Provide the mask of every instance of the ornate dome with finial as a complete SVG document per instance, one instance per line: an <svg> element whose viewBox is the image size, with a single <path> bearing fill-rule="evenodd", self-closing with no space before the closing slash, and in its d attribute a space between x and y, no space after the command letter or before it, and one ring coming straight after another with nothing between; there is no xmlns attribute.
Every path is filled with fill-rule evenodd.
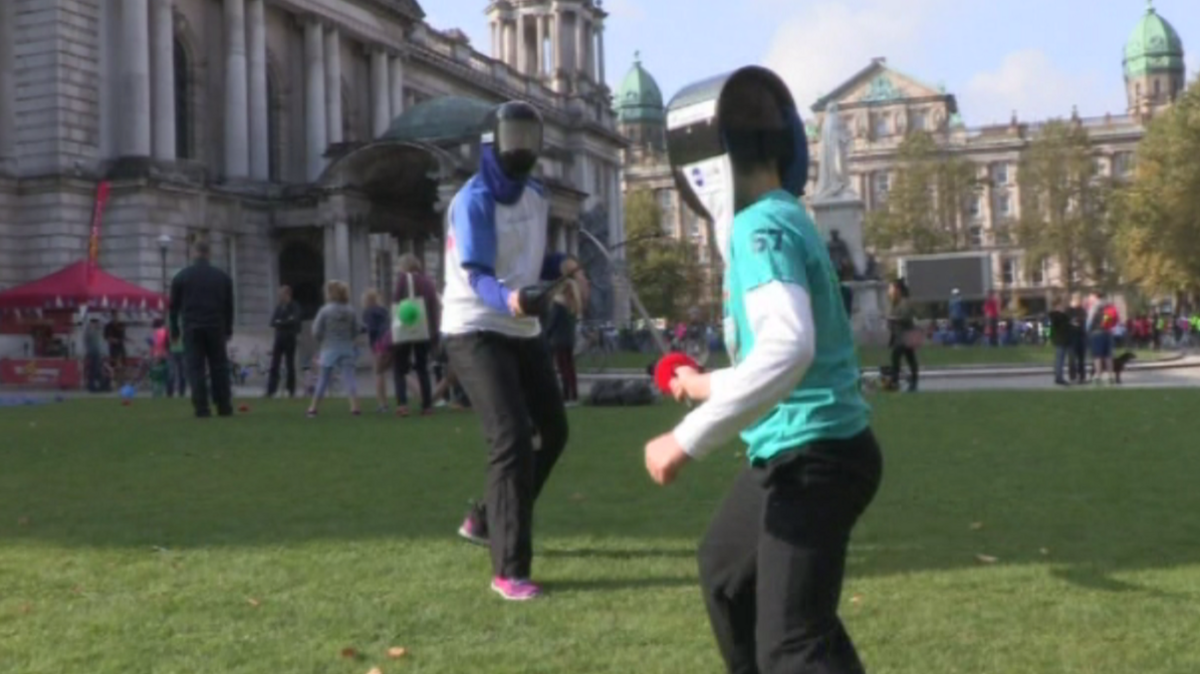
<svg viewBox="0 0 1200 674"><path fill-rule="evenodd" d="M619 123L630 124L646 122L661 123L665 122L665 108L662 94L654 78L643 67L640 60L640 52L636 52L633 66L623 80L614 98L614 105Z"/></svg>
<svg viewBox="0 0 1200 674"><path fill-rule="evenodd" d="M1182 42L1177 32L1170 23L1157 14L1153 6L1152 0L1148 0L1146 12L1135 28L1126 44L1124 52L1124 64L1126 78L1138 77L1154 72L1182 72L1184 68L1184 52Z"/></svg>

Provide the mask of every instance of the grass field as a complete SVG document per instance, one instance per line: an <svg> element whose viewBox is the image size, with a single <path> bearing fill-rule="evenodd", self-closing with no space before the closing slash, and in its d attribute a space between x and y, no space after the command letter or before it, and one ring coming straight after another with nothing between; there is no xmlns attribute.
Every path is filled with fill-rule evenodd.
<svg viewBox="0 0 1200 674"><path fill-rule="evenodd" d="M1028 346L997 348L976 347L966 348L953 348L930 346L920 350L919 355L922 367L939 367L997 365L1052 365L1054 357L1053 348ZM643 370L655 358L655 354L643 354L628 352L618 352L610 355L605 363L604 370L631 369ZM890 352L887 348L859 346L859 362L864 367L876 367L890 362ZM1169 351L1135 351L1140 361L1156 360L1171 355ZM710 357L710 367L723 367L729 363L725 352L713 352ZM587 366L588 361L581 359L580 369L584 371L599 369Z"/></svg>
<svg viewBox="0 0 1200 674"><path fill-rule="evenodd" d="M535 571L549 595L534 604L506 604L488 592L488 554L452 537L468 499L482 490L484 455L474 418L462 412L422 419L350 418L336 400L317 421L302 419L302 404L258 402L247 416L197 422L179 401L139 401L128 409L108 399L0 411L0 671L24 674L363 674L377 664L384 673L720 673L696 583L695 544L740 462L732 446L689 468L670 489L655 488L642 472L641 445L680 416L675 406L572 411L574 441L539 504ZM1101 390L1080 392L945 394L875 397L876 425L887 459L883 490L854 536L843 615L872 674L1194 674L1200 671L1200 499L1194 419L1200 392ZM409 650L404 659L388 660L384 652L395 645Z"/></svg>

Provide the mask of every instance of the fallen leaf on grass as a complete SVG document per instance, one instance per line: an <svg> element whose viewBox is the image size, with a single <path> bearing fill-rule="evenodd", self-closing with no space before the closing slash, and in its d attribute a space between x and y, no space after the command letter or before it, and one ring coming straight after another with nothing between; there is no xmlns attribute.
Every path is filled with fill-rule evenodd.
<svg viewBox="0 0 1200 674"><path fill-rule="evenodd" d="M861 604L863 599L861 594L855 594L851 597L850 601L852 605L857 605Z"/></svg>
<svg viewBox="0 0 1200 674"><path fill-rule="evenodd" d="M1051 551L1047 548L1045 548L1044 547L1039 550L1040 554L1045 555L1049 555Z"/></svg>
<svg viewBox="0 0 1200 674"><path fill-rule="evenodd" d="M77 585L73 587L72 586L71 592L78 595L83 593L83 589L81 586Z"/></svg>
<svg viewBox="0 0 1200 674"><path fill-rule="evenodd" d="M387 652L388 657L392 659L399 659L405 657L408 653L406 648L402 647L390 647Z"/></svg>
<svg viewBox="0 0 1200 674"><path fill-rule="evenodd" d="M346 647L341 650L341 657L350 659L357 658L359 655L356 649L352 647Z"/></svg>
<svg viewBox="0 0 1200 674"><path fill-rule="evenodd" d="M976 560L981 563L986 564L993 564L999 561L997 557L981 554L976 554Z"/></svg>
<svg viewBox="0 0 1200 674"><path fill-rule="evenodd" d="M972 530L981 530L984 526L982 522L973 522L970 526L971 531Z"/></svg>
<svg viewBox="0 0 1200 674"><path fill-rule="evenodd" d="M369 674L383 674L382 670L378 667L373 667L366 673Z"/></svg>
<svg viewBox="0 0 1200 674"><path fill-rule="evenodd" d="M30 603L25 603L21 605L20 610L21 613L26 615L32 612L34 606Z"/></svg>
<svg viewBox="0 0 1200 674"><path fill-rule="evenodd" d="M578 502L585 500L585 496L581 493L576 493L571 496L571 500Z"/></svg>
<svg viewBox="0 0 1200 674"><path fill-rule="evenodd" d="M23 516L17 519L17 525L23 527L29 525L30 521L29 517Z"/></svg>
<svg viewBox="0 0 1200 674"><path fill-rule="evenodd" d="M247 602L250 606L255 608L260 607L261 603L258 599L252 598L247 598Z"/></svg>

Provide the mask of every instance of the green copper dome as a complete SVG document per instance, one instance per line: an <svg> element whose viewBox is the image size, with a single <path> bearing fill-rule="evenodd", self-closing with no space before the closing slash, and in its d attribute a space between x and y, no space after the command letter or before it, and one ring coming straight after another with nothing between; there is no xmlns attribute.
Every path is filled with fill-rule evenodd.
<svg viewBox="0 0 1200 674"><path fill-rule="evenodd" d="M1126 77L1137 77L1153 72L1184 72L1184 52L1182 42L1178 34L1171 24L1158 15L1151 4L1133 31L1125 47L1124 54L1124 65Z"/></svg>
<svg viewBox="0 0 1200 674"><path fill-rule="evenodd" d="M661 91L653 77L641 66L640 54L636 54L633 66L623 80L614 98L614 105L619 123L639 123L650 122L662 124L665 120L665 108Z"/></svg>

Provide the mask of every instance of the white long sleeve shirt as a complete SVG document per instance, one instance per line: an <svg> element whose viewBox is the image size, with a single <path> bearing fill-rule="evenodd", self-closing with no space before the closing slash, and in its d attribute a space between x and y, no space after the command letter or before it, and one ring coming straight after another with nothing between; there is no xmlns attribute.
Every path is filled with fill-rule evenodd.
<svg viewBox="0 0 1200 674"><path fill-rule="evenodd" d="M814 360L816 349L816 337L810 295L801 285L776 281L762 285L746 294L744 303L748 321L755 335L755 346L740 364L710 373L710 398L690 413L674 430L674 437L691 457L700 458L727 442L774 407L799 385Z"/></svg>

